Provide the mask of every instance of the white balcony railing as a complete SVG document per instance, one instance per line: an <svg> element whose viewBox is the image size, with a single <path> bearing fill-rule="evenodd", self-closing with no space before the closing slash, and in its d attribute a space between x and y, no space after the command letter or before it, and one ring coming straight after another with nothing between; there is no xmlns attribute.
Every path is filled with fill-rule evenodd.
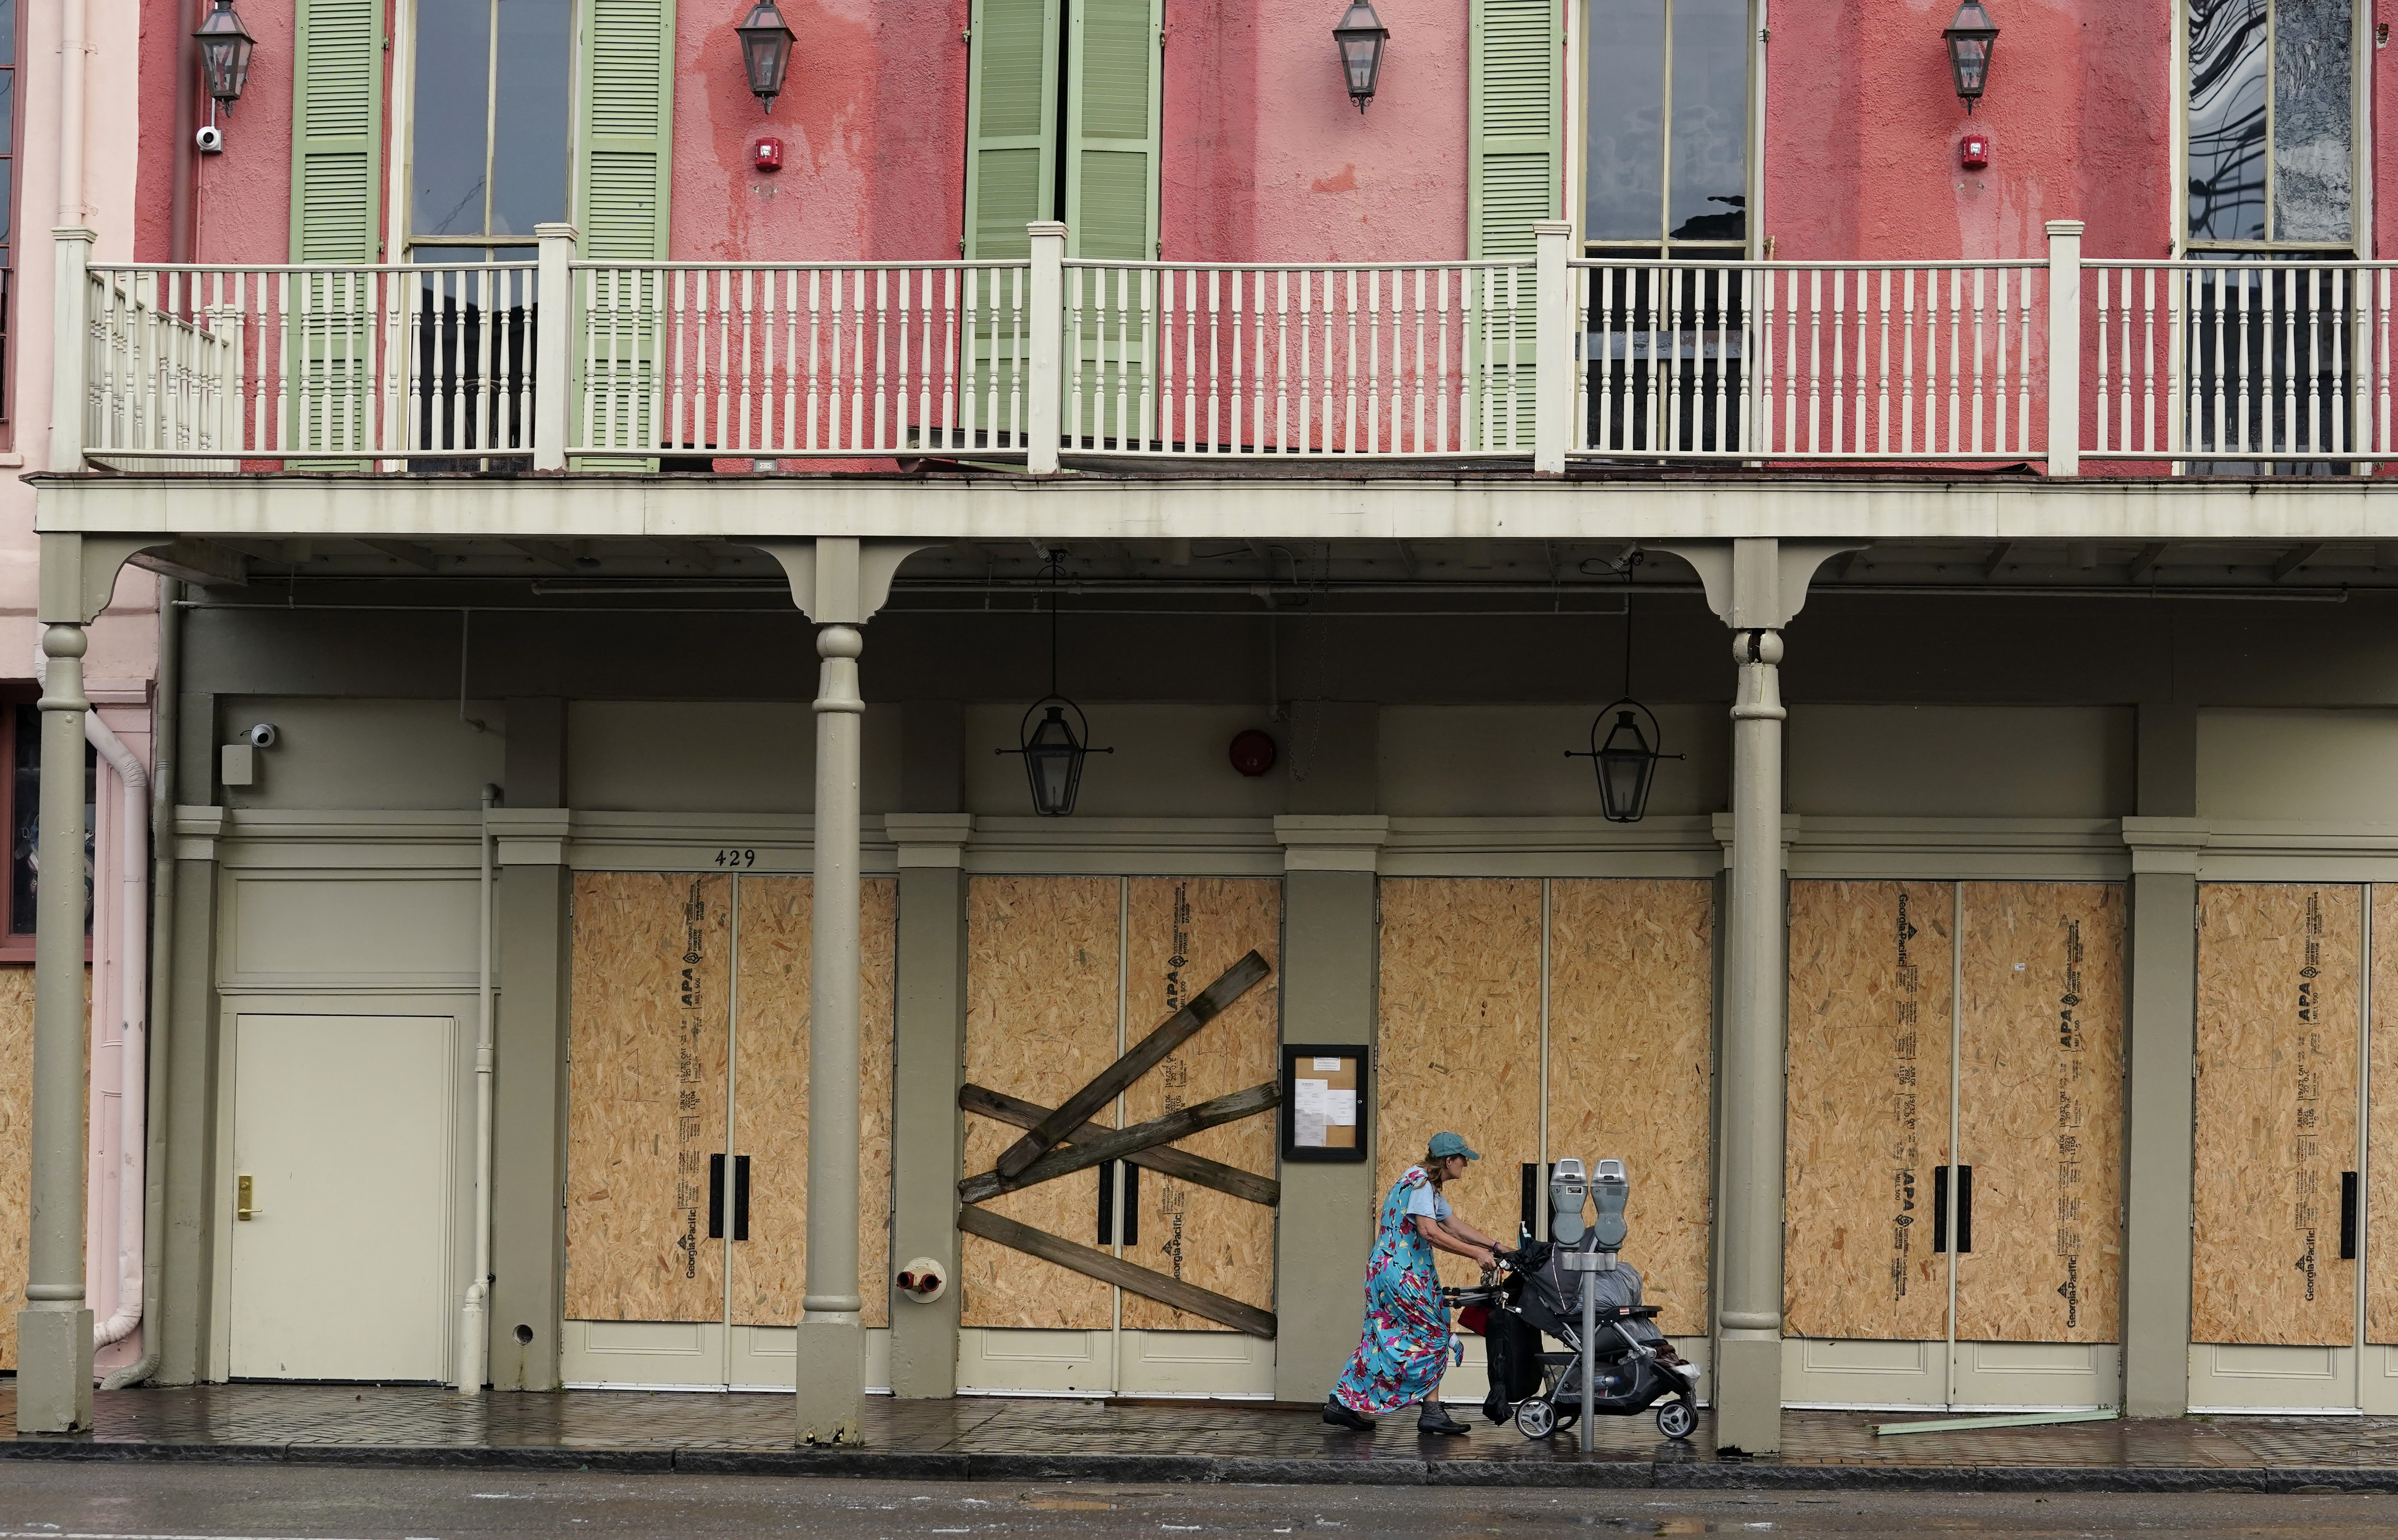
<svg viewBox="0 0 2398 1540"><path fill-rule="evenodd" d="M1650 262L1576 259L1565 223L1537 225L1534 260L1381 264L1246 264L1067 261L1063 226L1034 224L1025 261L825 264L615 263L580 261L570 227L542 226L537 263L239 267L93 264L61 294L60 326L88 345L57 349L54 399L84 404L53 436L53 467L642 470L665 461L960 458L1057 471L1063 458L1512 460L1557 474L1574 462L1742 463L2042 462L2050 475L2079 475L2084 456L2133 472L2280 463L2335 470L2397 456L2398 263L2082 260L2078 224L2057 222L2044 261L1910 262Z"/></svg>
<svg viewBox="0 0 2398 1540"><path fill-rule="evenodd" d="M2090 453L2095 456L2203 463L2290 462L2314 466L2398 455L2392 429L2393 302L2398 297L2398 265L2366 262L2286 261L2256 259L2149 262L2090 261L2083 275L2090 349Z"/></svg>
<svg viewBox="0 0 2398 1540"><path fill-rule="evenodd" d="M355 267L220 267L91 265L84 295L87 349L61 349L62 367L80 360L86 373L85 451L96 460L161 468L202 468L247 459L301 462L483 459L496 449L521 455L532 440L534 269L530 263Z"/></svg>
<svg viewBox="0 0 2398 1540"><path fill-rule="evenodd" d="M1028 264L614 264L572 263L577 327L570 454L765 458L1023 454L1026 434Z"/></svg>

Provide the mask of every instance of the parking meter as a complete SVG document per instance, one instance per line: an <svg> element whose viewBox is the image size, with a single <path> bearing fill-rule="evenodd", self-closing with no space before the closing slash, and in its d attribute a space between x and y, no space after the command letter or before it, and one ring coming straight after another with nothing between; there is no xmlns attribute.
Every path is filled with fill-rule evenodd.
<svg viewBox="0 0 2398 1540"><path fill-rule="evenodd" d="M1596 1177L1591 1185L1592 1194L1596 1200L1596 1220L1592 1227L1596 1250L1610 1255L1620 1251L1627 1233L1625 1210L1628 1199L1628 1180L1623 1163L1621 1159L1607 1158L1599 1160Z"/></svg>
<svg viewBox="0 0 2398 1540"><path fill-rule="evenodd" d="M1565 1246L1578 1246L1586 1231L1583 1213L1588 1189L1582 1160L1567 1158L1554 1162L1550 1178L1551 1240Z"/></svg>

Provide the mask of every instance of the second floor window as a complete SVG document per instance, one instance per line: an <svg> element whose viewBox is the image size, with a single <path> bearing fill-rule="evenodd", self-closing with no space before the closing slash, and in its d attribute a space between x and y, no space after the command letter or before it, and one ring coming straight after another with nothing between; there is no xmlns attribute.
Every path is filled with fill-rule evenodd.
<svg viewBox="0 0 2398 1540"><path fill-rule="evenodd" d="M2188 0L2188 242L2201 248L2274 246L2351 252L2355 241L2355 20L2351 0Z"/></svg>
<svg viewBox="0 0 2398 1540"><path fill-rule="evenodd" d="M573 0L416 0L408 221L411 252L417 260L484 261L477 247L499 260L530 260L534 224L568 217Z"/></svg>
<svg viewBox="0 0 2398 1540"><path fill-rule="evenodd" d="M1663 248L1695 255L1740 255L1745 247L1750 36L1748 0L1587 0L1583 235L1593 251L1657 255Z"/></svg>

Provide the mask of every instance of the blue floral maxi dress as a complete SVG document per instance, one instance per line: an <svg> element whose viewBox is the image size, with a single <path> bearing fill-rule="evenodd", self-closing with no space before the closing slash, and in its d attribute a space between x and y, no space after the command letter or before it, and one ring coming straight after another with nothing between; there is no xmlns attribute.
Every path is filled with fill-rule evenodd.
<svg viewBox="0 0 2398 1540"><path fill-rule="evenodd" d="M1448 1311L1441 1300L1433 1248L1417 1230L1406 1211L1413 1192L1429 1180L1421 1167L1411 1167L1400 1176L1382 1204L1365 1279L1367 1301L1364 1329L1358 1349L1331 1392L1334 1400L1360 1413L1385 1414L1435 1396L1448 1358L1451 1337Z"/></svg>

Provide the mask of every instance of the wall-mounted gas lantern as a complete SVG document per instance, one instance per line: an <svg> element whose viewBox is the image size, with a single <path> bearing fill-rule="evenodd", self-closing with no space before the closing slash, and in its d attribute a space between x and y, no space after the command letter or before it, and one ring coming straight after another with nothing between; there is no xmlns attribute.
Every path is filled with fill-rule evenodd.
<svg viewBox="0 0 2398 1540"><path fill-rule="evenodd" d="M764 111L771 114L773 103L783 88L791 47L795 37L772 0L760 0L735 31L740 40L749 90L759 99Z"/></svg>
<svg viewBox="0 0 2398 1540"><path fill-rule="evenodd" d="M1376 92L1383 46L1390 34L1367 0L1354 0L1333 32L1339 49L1348 91L1361 114Z"/></svg>
<svg viewBox="0 0 2398 1540"><path fill-rule="evenodd" d="M233 0L215 0L214 7L193 35L197 43L209 96L228 112L243 92L255 42L234 10Z"/></svg>
<svg viewBox="0 0 2398 1540"><path fill-rule="evenodd" d="M1957 93L1971 114L1987 87L1991 56L1999 30L1979 0L1963 0L1950 26L1944 31Z"/></svg>

